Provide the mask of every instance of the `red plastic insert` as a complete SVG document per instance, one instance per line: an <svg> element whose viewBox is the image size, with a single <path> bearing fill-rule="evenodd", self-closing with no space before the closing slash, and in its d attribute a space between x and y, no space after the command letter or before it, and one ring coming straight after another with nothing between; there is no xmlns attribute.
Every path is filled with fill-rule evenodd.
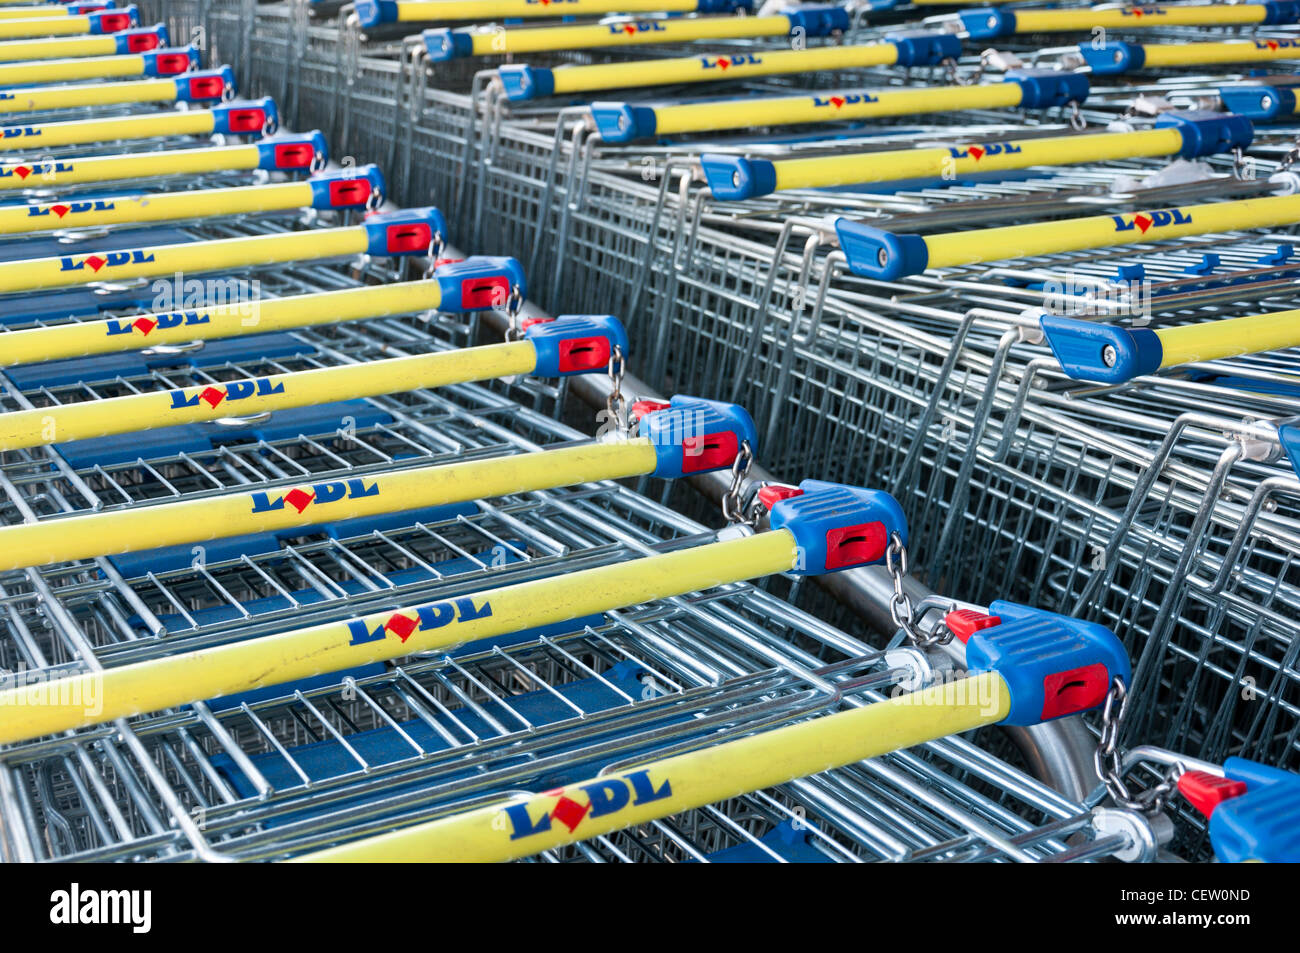
<svg viewBox="0 0 1300 953"><path fill-rule="evenodd" d="M432 227L426 223L411 223L405 224L388 226L386 233L386 245L388 253L408 253L424 251L428 249L432 242Z"/></svg>
<svg viewBox="0 0 1300 953"><path fill-rule="evenodd" d="M166 53L159 55L156 59L157 69L160 75L173 75L186 72L190 64L189 55L181 53Z"/></svg>
<svg viewBox="0 0 1300 953"><path fill-rule="evenodd" d="M1247 786L1244 782L1214 775L1204 771L1187 771L1178 780L1178 789L1189 802L1208 818L1216 806L1222 802L1247 793Z"/></svg>
<svg viewBox="0 0 1300 953"><path fill-rule="evenodd" d="M233 110L229 112L228 117L229 126L232 133L252 133L259 132L264 128L266 121L265 110L258 108L247 109Z"/></svg>
<svg viewBox="0 0 1300 953"><path fill-rule="evenodd" d="M111 33L120 32L131 27L131 18L129 14L124 12L120 13L108 12L104 12L100 18L101 31L104 33Z"/></svg>
<svg viewBox="0 0 1300 953"><path fill-rule="evenodd" d="M1041 715L1042 720L1068 715L1100 705L1104 701L1110 686L1110 679L1105 664L1099 662L1063 672L1051 674L1044 678L1044 703Z"/></svg>
<svg viewBox="0 0 1300 953"><path fill-rule="evenodd" d="M329 202L332 207L347 207L365 205L371 193L371 184L367 179L359 178L329 182Z"/></svg>
<svg viewBox="0 0 1300 953"><path fill-rule="evenodd" d="M966 643L976 631L1001 624L1001 617L987 615L971 609L959 609L946 614L943 621L947 627L962 643Z"/></svg>
<svg viewBox="0 0 1300 953"><path fill-rule="evenodd" d="M884 523L878 521L853 526L830 529L826 535L826 568L830 570L871 563L883 557L887 546L887 535Z"/></svg>
<svg viewBox="0 0 1300 953"><path fill-rule="evenodd" d="M688 473L718 469L729 465L734 461L739 449L739 442L735 433L730 430L698 437L689 437L683 440L683 473Z"/></svg>
<svg viewBox="0 0 1300 953"><path fill-rule="evenodd" d="M127 37L127 51L131 53L138 53L151 51L160 47L160 37L155 33L144 33L140 34L135 34Z"/></svg>
<svg viewBox="0 0 1300 953"><path fill-rule="evenodd" d="M757 496L764 507L770 511L777 503L783 500L802 495L804 491L795 486L772 484L759 489Z"/></svg>
<svg viewBox="0 0 1300 953"><path fill-rule="evenodd" d="M274 154L275 164L278 169L303 169L311 167L315 154L315 148L309 143L290 143L275 146Z"/></svg>
<svg viewBox="0 0 1300 953"><path fill-rule="evenodd" d="M217 75L190 78L189 83L190 97L197 99L218 99L223 96L225 86L223 77Z"/></svg>
<svg viewBox="0 0 1300 953"><path fill-rule="evenodd" d="M466 309L490 308L504 305L510 298L510 282L506 276L489 276L462 280L461 295L462 307Z"/></svg>
<svg viewBox="0 0 1300 953"><path fill-rule="evenodd" d="M559 370L563 373L568 373L594 369L608 365L611 351L609 342L605 337L590 337L561 340L558 346Z"/></svg>

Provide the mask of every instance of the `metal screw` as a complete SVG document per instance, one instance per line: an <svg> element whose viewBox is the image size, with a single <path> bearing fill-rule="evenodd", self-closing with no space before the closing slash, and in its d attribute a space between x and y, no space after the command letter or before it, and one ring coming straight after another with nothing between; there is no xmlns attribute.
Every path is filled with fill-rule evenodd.
<svg viewBox="0 0 1300 953"><path fill-rule="evenodd" d="M1260 104L1261 108L1266 109L1270 108L1272 104L1271 96L1267 95L1263 95L1260 100Z"/></svg>
<svg viewBox="0 0 1300 953"><path fill-rule="evenodd" d="M1105 345L1102 351L1102 361L1108 367L1113 367L1116 365L1118 358L1115 348L1111 345Z"/></svg>
<svg viewBox="0 0 1300 953"><path fill-rule="evenodd" d="M883 267L887 264L889 256L887 249L882 247L878 251L877 257L879 266Z"/></svg>
<svg viewBox="0 0 1300 953"><path fill-rule="evenodd" d="M741 174L739 170L733 172L732 181L734 187L740 187L741 183Z"/></svg>

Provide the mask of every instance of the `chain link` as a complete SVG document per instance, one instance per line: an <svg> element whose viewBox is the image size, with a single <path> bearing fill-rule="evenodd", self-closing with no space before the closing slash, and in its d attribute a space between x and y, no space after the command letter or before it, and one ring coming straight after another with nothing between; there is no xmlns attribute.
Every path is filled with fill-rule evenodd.
<svg viewBox="0 0 1300 953"><path fill-rule="evenodd" d="M743 440L731 469L731 482L721 501L721 508L724 517L729 524L756 526L758 519L758 512L752 508L749 517L745 516L745 503L742 496L742 489L753 465L754 457L749 440Z"/></svg>
<svg viewBox="0 0 1300 953"><path fill-rule="evenodd" d="M1281 161L1277 171L1281 172L1287 170L1300 159L1300 141L1297 141L1286 154Z"/></svg>
<svg viewBox="0 0 1300 953"><path fill-rule="evenodd" d="M440 231L435 231L432 237L427 252L428 264L422 276L424 280L431 279L435 274L438 262L445 247L445 240Z"/></svg>
<svg viewBox="0 0 1300 953"><path fill-rule="evenodd" d="M924 649L950 642L954 635L943 626L935 634L927 636L916 625L914 605L904 589L904 578L908 572L908 555L900 534L893 532L885 552L886 568L892 578L894 590L889 602L890 616L896 627L904 632L914 646Z"/></svg>
<svg viewBox="0 0 1300 953"><path fill-rule="evenodd" d="M1176 765L1170 767L1165 776L1157 785L1133 794L1124 781L1120 753L1120 738L1128 706L1129 696L1123 681L1117 677L1112 681L1102 713L1101 731L1098 746L1094 754L1094 769L1104 783L1111 798L1119 806L1146 814L1160 812L1168 798L1177 789L1177 781L1183 770Z"/></svg>
<svg viewBox="0 0 1300 953"><path fill-rule="evenodd" d="M625 360L620 346L614 345L608 366L608 375L611 382L611 389L606 399L607 421L612 419L621 435L628 435L627 400L621 391L625 372Z"/></svg>
<svg viewBox="0 0 1300 953"><path fill-rule="evenodd" d="M1076 100L1071 100L1069 104L1070 109L1069 124L1072 129L1076 131L1082 131L1087 127L1087 123L1082 115L1079 102Z"/></svg>

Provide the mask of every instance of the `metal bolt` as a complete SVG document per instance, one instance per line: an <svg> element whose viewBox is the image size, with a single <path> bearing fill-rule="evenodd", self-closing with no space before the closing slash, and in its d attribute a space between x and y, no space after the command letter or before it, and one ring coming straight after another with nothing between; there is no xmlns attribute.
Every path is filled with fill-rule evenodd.
<svg viewBox="0 0 1300 953"><path fill-rule="evenodd" d="M732 180L733 186L739 188L741 184L741 174L739 170L733 172Z"/></svg>
<svg viewBox="0 0 1300 953"><path fill-rule="evenodd" d="M1268 95L1263 95L1260 100L1260 104L1261 108L1266 109L1270 108L1272 104L1272 98Z"/></svg>
<svg viewBox="0 0 1300 953"><path fill-rule="evenodd" d="M886 248L882 247L878 251L877 257L879 266L883 267L887 264L889 256Z"/></svg>
<svg viewBox="0 0 1300 953"><path fill-rule="evenodd" d="M1108 367L1113 367L1117 364L1118 356L1116 350L1112 345L1107 345L1103 347L1101 358L1104 364Z"/></svg>

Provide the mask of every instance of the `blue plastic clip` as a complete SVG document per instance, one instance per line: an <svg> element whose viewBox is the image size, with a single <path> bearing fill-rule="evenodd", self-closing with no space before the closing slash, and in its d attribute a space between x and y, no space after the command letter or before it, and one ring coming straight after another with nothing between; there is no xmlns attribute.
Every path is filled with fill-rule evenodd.
<svg viewBox="0 0 1300 953"><path fill-rule="evenodd" d="M177 102L191 102L224 101L236 94L237 86L233 70L230 66L224 65L215 69L197 71L174 78Z"/></svg>
<svg viewBox="0 0 1300 953"><path fill-rule="evenodd" d="M139 10L134 4L120 10L109 9L93 13L87 15L90 35L114 34L140 25Z"/></svg>
<svg viewBox="0 0 1300 953"><path fill-rule="evenodd" d="M850 18L847 10L842 6L814 4L783 11L790 24L789 29L792 35L798 29L804 30L804 36L817 37L826 36L839 32L847 31L850 25Z"/></svg>
<svg viewBox="0 0 1300 953"><path fill-rule="evenodd" d="M590 109L600 135L604 141L612 143L624 143L639 139L653 137L658 123L653 107L638 106L626 103L608 102L596 102L591 105Z"/></svg>
<svg viewBox="0 0 1300 953"><path fill-rule="evenodd" d="M198 69L201 64L201 53L196 46L191 45L183 48L153 50L140 55L143 61L143 75L151 77L173 76Z"/></svg>
<svg viewBox="0 0 1300 953"><path fill-rule="evenodd" d="M1040 323L1053 353L1065 372L1072 378L1102 383L1122 383L1139 376L1152 373L1159 368L1163 359L1163 347L1155 332L1145 328L1127 328L1044 314L1040 318Z"/></svg>
<svg viewBox="0 0 1300 953"><path fill-rule="evenodd" d="M1184 269L1185 274L1197 276L1206 276L1210 275L1220 266L1221 262L1220 255L1213 253L1208 253L1203 255L1199 262Z"/></svg>
<svg viewBox="0 0 1300 953"><path fill-rule="evenodd" d="M473 256L460 261L437 266L433 277L441 287L441 302L437 310L444 313L462 313L502 306L509 301L513 289L523 298L527 292L525 276L522 267L516 259L507 257Z"/></svg>
<svg viewBox="0 0 1300 953"><path fill-rule="evenodd" d="M850 270L855 274L885 280L891 280L924 272L928 264L928 249L922 236L915 234L898 234L863 224L841 216L834 221L841 251L845 254Z"/></svg>
<svg viewBox="0 0 1300 953"><path fill-rule="evenodd" d="M734 404L684 396L673 396L667 407L647 413L640 418L638 434L648 438L654 446L658 460L653 476L671 478L723 469L732 466L743 442L748 441L752 452L757 453L758 444L756 429L748 412Z"/></svg>
<svg viewBox="0 0 1300 953"><path fill-rule="evenodd" d="M1266 11L1263 23L1267 25L1294 24L1300 21L1300 3L1295 0L1266 0L1262 5Z"/></svg>
<svg viewBox="0 0 1300 953"><path fill-rule="evenodd" d="M569 315L530 325L525 330L526 339L533 343L536 353L536 365L533 372L537 377L559 377L607 369L616 347L626 356L630 350L626 331L620 321L612 315Z"/></svg>
<svg viewBox="0 0 1300 953"><path fill-rule="evenodd" d="M1003 37L1014 34L1016 30L1016 17L1013 11L990 8L961 11L959 17L968 36L973 39L987 39Z"/></svg>
<svg viewBox="0 0 1300 953"><path fill-rule="evenodd" d="M261 99L232 102L213 107L211 111L214 124L214 133L226 135L245 135L256 136L269 135L275 132L279 125L278 109L273 99L266 97Z"/></svg>
<svg viewBox="0 0 1300 953"><path fill-rule="evenodd" d="M312 209L338 209L375 207L383 201L386 189L385 179L378 165L368 164L363 166L327 171L315 174L306 180L312 191Z"/></svg>
<svg viewBox="0 0 1300 953"><path fill-rule="evenodd" d="M1253 139L1254 129L1249 117L1232 114L1198 110L1182 112L1169 112L1162 115L1155 121L1154 128L1177 128L1183 136L1183 147L1178 153L1179 158L1190 159L1232 152L1235 148L1248 149Z"/></svg>
<svg viewBox="0 0 1300 953"><path fill-rule="evenodd" d="M1225 110L1257 122L1269 122L1294 116L1296 107L1296 97L1293 90L1282 87L1275 87L1265 84L1244 84L1238 86L1220 87L1218 91Z"/></svg>
<svg viewBox="0 0 1300 953"><path fill-rule="evenodd" d="M767 159L751 159L730 155L707 153L701 156L701 163L710 189L714 197L721 200L740 200L771 193L775 190L776 176L774 164Z"/></svg>
<svg viewBox="0 0 1300 953"><path fill-rule="evenodd" d="M1245 792L1210 804L1197 803L1198 807L1209 813L1209 834L1216 855L1221 861L1233 863L1256 861L1279 863L1300 863L1300 775L1233 756L1224 762L1224 776L1230 782L1239 782L1235 787L1245 786ZM1187 792L1181 779L1180 790Z"/></svg>
<svg viewBox="0 0 1300 953"><path fill-rule="evenodd" d="M1089 80L1085 74L1046 69L1024 69L1007 71L1002 81L1017 83L1022 91L1021 108L1036 109L1064 106L1072 102L1083 103L1088 97L1090 90Z"/></svg>
<svg viewBox="0 0 1300 953"><path fill-rule="evenodd" d="M1096 44L1090 41L1078 44L1079 52L1094 75L1107 76L1116 75L1141 69L1145 63L1145 51L1142 45L1118 41L1106 41Z"/></svg>
<svg viewBox="0 0 1300 953"><path fill-rule="evenodd" d="M472 36L468 31L445 28L432 28L422 32L421 37L429 60L435 62L443 62L458 58L473 56L473 47Z"/></svg>
<svg viewBox="0 0 1300 953"><path fill-rule="evenodd" d="M360 26L364 28L368 28L398 21L398 3L394 0L356 0L355 10Z"/></svg>
<svg viewBox="0 0 1300 953"><path fill-rule="evenodd" d="M883 562L892 536L897 533L905 546L908 538L908 525L901 506L891 495L883 491L815 480L804 480L797 489L777 502L770 509L771 529L788 529L795 538L801 556L792 573L796 575L816 575Z"/></svg>
<svg viewBox="0 0 1300 953"><path fill-rule="evenodd" d="M970 672L994 671L1002 676L1011 694L1010 710L1003 723L1013 725L1032 725L1095 708L1103 703L1116 676L1127 685L1132 677L1128 657L1114 633L1101 625L1014 603L1001 601L990 604L988 616L999 621L971 632L966 643L966 665Z"/></svg>
<svg viewBox="0 0 1300 953"><path fill-rule="evenodd" d="M1282 243L1277 245L1274 252L1261 256L1258 260L1258 264L1273 265L1281 265L1287 263L1294 255L1294 245L1290 243Z"/></svg>
<svg viewBox="0 0 1300 953"><path fill-rule="evenodd" d="M949 59L955 60L961 56L961 39L955 34L924 31L911 31L885 35L884 41L895 45L897 52L896 65L901 67L928 66L938 65Z"/></svg>
<svg viewBox="0 0 1300 953"><path fill-rule="evenodd" d="M367 253L373 256L403 256L427 254L433 243L435 234L446 240L448 233L445 217L434 206L370 214L364 224L368 237Z"/></svg>
<svg viewBox="0 0 1300 953"><path fill-rule="evenodd" d="M265 138L256 144L259 156L258 168L264 170L295 171L309 171L322 168L328 160L328 149L325 137L319 129L303 134L283 134Z"/></svg>

